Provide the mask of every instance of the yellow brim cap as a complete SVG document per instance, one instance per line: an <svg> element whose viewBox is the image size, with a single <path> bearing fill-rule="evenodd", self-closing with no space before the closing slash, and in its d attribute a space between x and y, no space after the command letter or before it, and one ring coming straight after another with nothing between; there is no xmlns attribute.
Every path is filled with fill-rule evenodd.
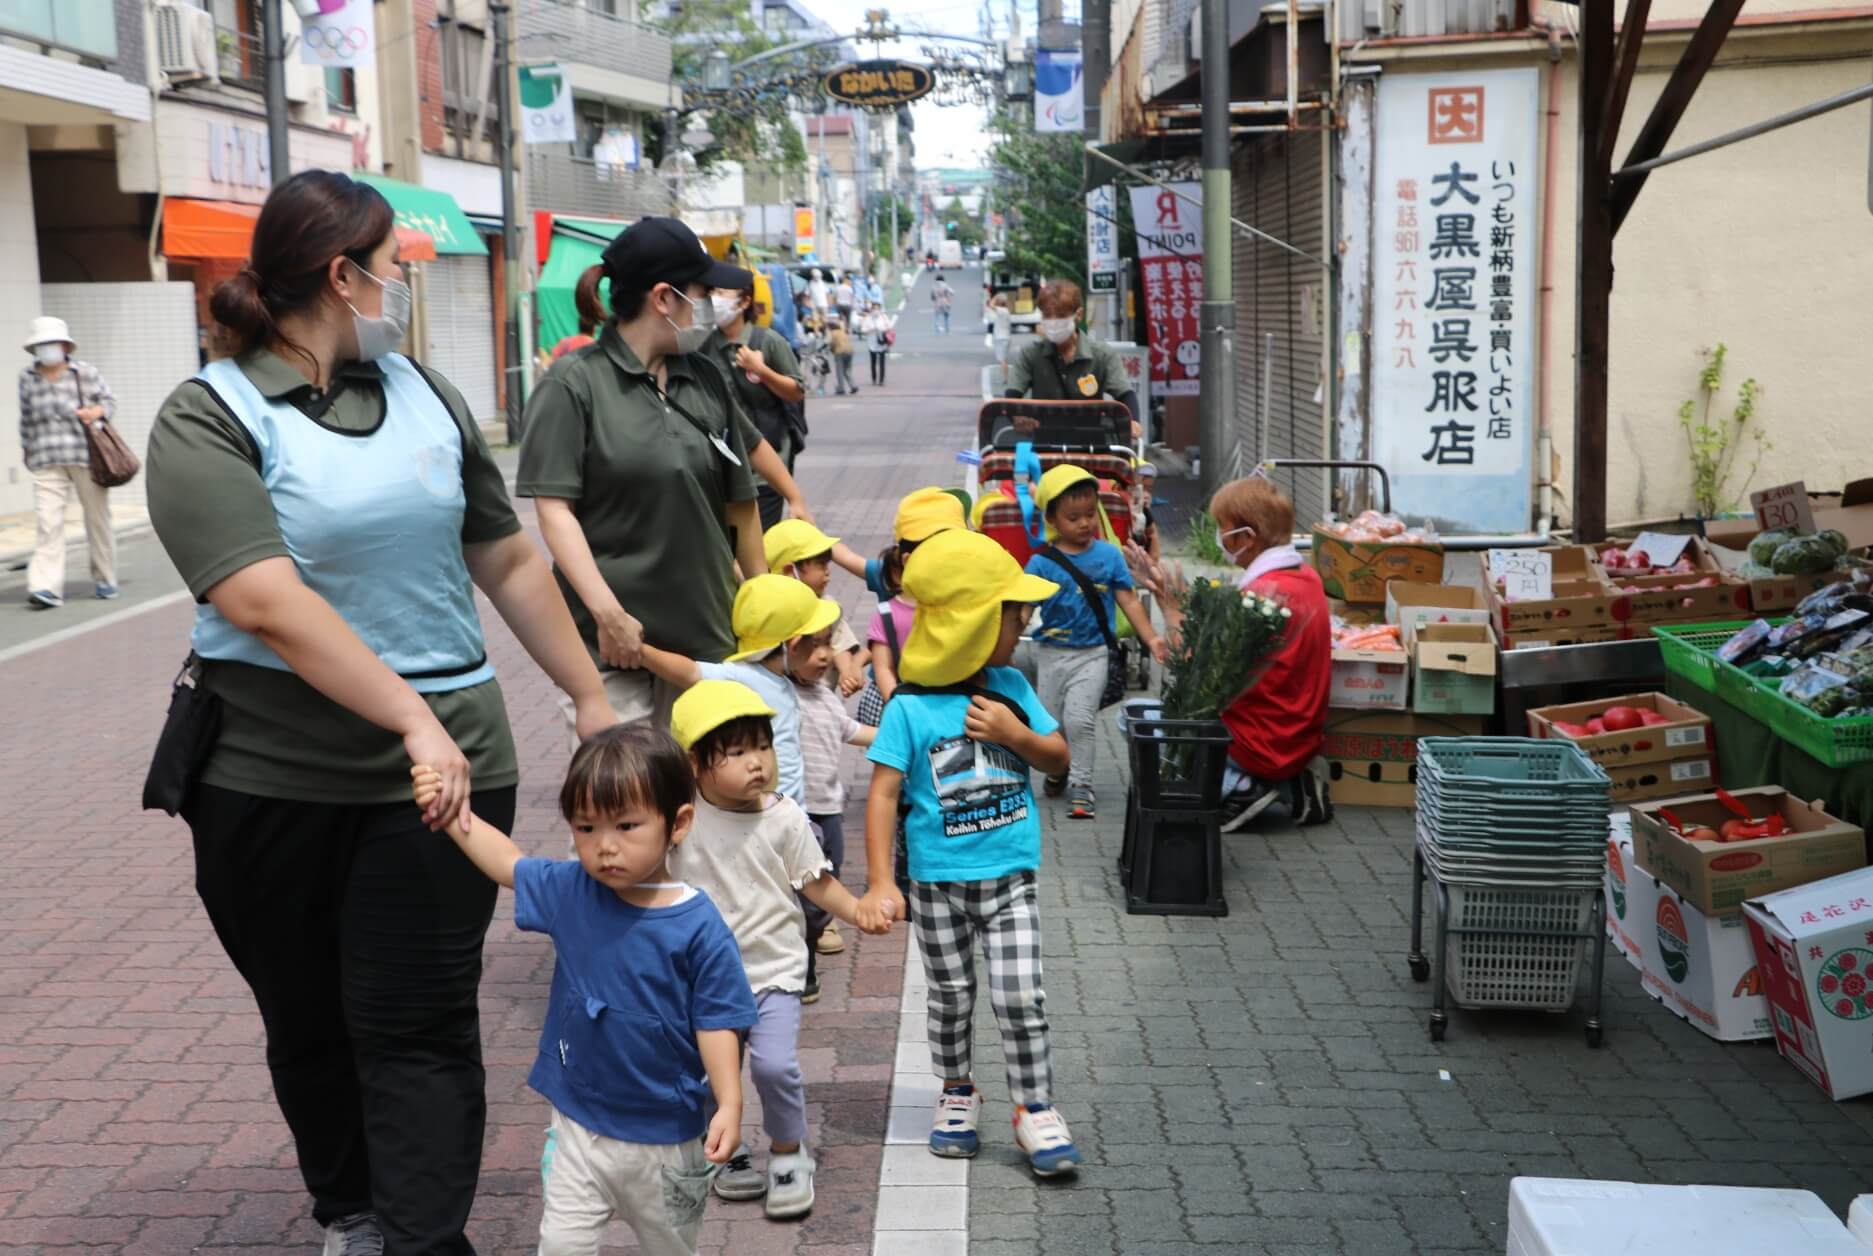
<svg viewBox="0 0 1873 1256"><path fill-rule="evenodd" d="M739 642L741 649L727 657L727 661L744 661L760 656L764 656L785 643L800 637L813 635L828 628L838 620L842 612L838 602L828 598L818 598L812 612L799 629L788 636L775 639L764 637L757 639L745 639Z"/></svg>
<svg viewBox="0 0 1873 1256"><path fill-rule="evenodd" d="M753 716L772 718L776 713L751 688L739 682L708 678L698 683L679 696L671 710L671 735L686 750L713 730L733 720Z"/></svg>
<svg viewBox="0 0 1873 1256"><path fill-rule="evenodd" d="M1000 636L1003 604L1007 602L1037 603L1052 597L1061 590L1059 584L1023 573L990 600L973 602L963 607L919 606L911 633L901 652L899 675L912 683L936 686L955 684L979 672L992 656Z"/></svg>

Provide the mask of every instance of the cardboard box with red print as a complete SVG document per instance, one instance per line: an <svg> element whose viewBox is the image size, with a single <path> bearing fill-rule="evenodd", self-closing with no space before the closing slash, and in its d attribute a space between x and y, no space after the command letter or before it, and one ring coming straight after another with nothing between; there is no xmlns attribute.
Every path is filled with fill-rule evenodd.
<svg viewBox="0 0 1873 1256"><path fill-rule="evenodd" d="M1616 828L1607 841L1607 867L1604 876L1607 932L1615 948L1643 974L1644 964L1639 932L1651 923L1657 893L1656 881L1641 870L1635 862L1630 834L1619 830L1618 821L1626 817L1615 817Z"/></svg>
<svg viewBox="0 0 1873 1256"><path fill-rule="evenodd" d="M1734 914L1745 900L1812 882L1866 865L1865 832L1828 814L1818 802L1803 802L1775 785L1632 804L1633 839L1641 865L1708 915ZM1690 830L1701 827L1715 832L1736 816L1730 805L1741 805L1753 819L1779 815L1789 831L1785 835L1733 841L1689 840L1673 828L1673 820Z"/></svg>
<svg viewBox="0 0 1873 1256"><path fill-rule="evenodd" d="M1873 870L1865 868L1745 902L1743 910L1757 954L1778 1051L1837 1102L1873 1091Z"/></svg>
<svg viewBox="0 0 1873 1256"><path fill-rule="evenodd" d="M1650 886L1651 920L1635 922L1637 939L1642 945L1644 985L1663 1005L1709 1037L1726 1042L1770 1038L1768 1007L1749 931L1741 914L1709 916L1641 868L1628 879L1646 882Z"/></svg>

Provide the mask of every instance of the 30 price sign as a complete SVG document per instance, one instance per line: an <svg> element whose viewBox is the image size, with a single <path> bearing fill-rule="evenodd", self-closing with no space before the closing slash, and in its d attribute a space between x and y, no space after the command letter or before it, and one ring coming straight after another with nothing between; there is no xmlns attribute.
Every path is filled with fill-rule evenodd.
<svg viewBox="0 0 1873 1256"><path fill-rule="evenodd" d="M1796 481L1751 493L1752 510L1763 531L1786 530L1809 535L1817 530L1809 497L1803 481Z"/></svg>

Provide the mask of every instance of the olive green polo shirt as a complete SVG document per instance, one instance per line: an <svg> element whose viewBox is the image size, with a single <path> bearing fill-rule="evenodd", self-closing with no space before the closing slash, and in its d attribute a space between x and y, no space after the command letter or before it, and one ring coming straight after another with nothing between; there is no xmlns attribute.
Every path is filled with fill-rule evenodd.
<svg viewBox="0 0 1873 1256"><path fill-rule="evenodd" d="M666 358L668 400L611 323L595 343L564 355L536 388L526 410L517 483L520 496L569 500L601 574L623 608L642 623L648 643L703 661L720 661L735 650L730 614L736 585L734 537L726 517L729 505L753 500L756 488L748 463L752 426L724 373L706 351ZM596 620L561 572L555 571L568 605L594 660L598 662ZM698 422L726 446L732 462L698 426Z"/></svg>
<svg viewBox="0 0 1873 1256"><path fill-rule="evenodd" d="M223 728L201 779L209 785L264 797L346 803L388 803L410 799L409 764L400 739L338 705L291 672L225 660L204 661L203 683L223 701ZM159 411L149 440L146 483L151 522L168 555L199 602L219 582L260 560L289 555L261 474L259 454L247 430L208 385L191 379L176 387ZM312 423L364 437L388 420L381 367L358 361L340 367L329 389L317 390L293 364L269 349L255 349L236 362L263 395L288 401ZM499 685L490 683L423 697L469 760L475 788L510 787L518 782L517 760ZM520 530L498 466L459 392L435 372L419 367L461 429L466 507L460 539L466 545L499 540Z"/></svg>
<svg viewBox="0 0 1873 1256"><path fill-rule="evenodd" d="M1072 360L1063 362L1057 346L1038 335L1009 359L1006 390L1017 391L1038 401L1097 400L1106 395L1116 400L1133 388L1116 351L1082 330L1078 336Z"/></svg>

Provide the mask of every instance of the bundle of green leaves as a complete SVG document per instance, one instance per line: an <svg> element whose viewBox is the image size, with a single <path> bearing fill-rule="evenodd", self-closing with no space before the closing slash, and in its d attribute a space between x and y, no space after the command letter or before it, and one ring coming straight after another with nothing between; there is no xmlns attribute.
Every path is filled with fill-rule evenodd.
<svg viewBox="0 0 1873 1256"><path fill-rule="evenodd" d="M1201 578L1192 582L1184 598L1184 619L1181 634L1168 659L1162 696L1165 719L1210 720L1258 679L1267 662L1281 646L1291 621L1291 611L1278 600Z"/></svg>

